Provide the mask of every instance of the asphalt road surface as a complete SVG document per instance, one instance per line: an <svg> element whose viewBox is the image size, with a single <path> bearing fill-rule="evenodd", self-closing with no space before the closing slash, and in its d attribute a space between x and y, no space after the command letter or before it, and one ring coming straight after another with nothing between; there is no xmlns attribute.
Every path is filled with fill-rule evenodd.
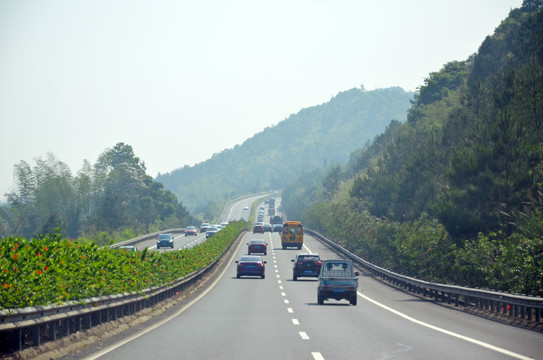
<svg viewBox="0 0 543 360"><path fill-rule="evenodd" d="M229 264L209 290L160 323L147 327L127 338L122 338L86 358L89 359L289 359L383 359L543 359L543 334L496 322L433 303L383 284L364 274L359 277L358 306L352 306L346 301L327 300L322 306L317 304L317 280L313 278L299 278L297 282L292 280L292 260L299 251L294 249L282 250L278 233L254 234L248 233L240 243ZM266 278L248 277L237 279L235 261L248 252L246 244L252 238L266 240L268 244L268 255L262 257L266 260ZM336 254L315 239L306 235L302 252L318 252L323 259L339 258Z"/></svg>

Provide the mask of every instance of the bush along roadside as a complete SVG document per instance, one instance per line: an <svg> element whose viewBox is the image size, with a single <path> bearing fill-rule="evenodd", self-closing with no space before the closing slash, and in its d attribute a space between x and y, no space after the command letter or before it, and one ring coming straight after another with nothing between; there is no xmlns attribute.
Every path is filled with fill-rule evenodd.
<svg viewBox="0 0 543 360"><path fill-rule="evenodd" d="M63 238L60 234L53 234L30 240L14 237L0 239L0 310L39 306L70 301L82 301L87 298L140 291L155 286L165 285L199 270L216 261L242 230L248 226L246 222L237 221L231 224L203 243L192 248L165 252L142 250L138 252L101 247L96 244Z"/></svg>

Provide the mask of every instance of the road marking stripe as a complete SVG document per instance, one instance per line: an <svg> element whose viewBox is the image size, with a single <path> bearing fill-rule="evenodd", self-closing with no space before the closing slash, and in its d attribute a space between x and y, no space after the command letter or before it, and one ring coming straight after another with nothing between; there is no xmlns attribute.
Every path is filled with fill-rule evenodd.
<svg viewBox="0 0 543 360"><path fill-rule="evenodd" d="M308 340L310 339L308 335L304 332L299 332L299 334L303 340Z"/></svg>
<svg viewBox="0 0 543 360"><path fill-rule="evenodd" d="M513 352L478 340L459 334L438 327L424 322L411 317L403 313L402 313L366 296L359 292L357 292L359 296L368 301L411 322L424 326L431 329L466 341L489 349L515 358L524 360L528 360L533 359Z"/></svg>
<svg viewBox="0 0 543 360"><path fill-rule="evenodd" d="M289 313L293 313L293 309L291 308L287 308L287 310Z"/></svg>
<svg viewBox="0 0 543 360"><path fill-rule="evenodd" d="M284 299L284 303L287 304L289 304L289 300L288 299Z"/></svg>
<svg viewBox="0 0 543 360"><path fill-rule="evenodd" d="M299 319L292 319L292 323L295 325L299 325L300 324L298 320Z"/></svg>
<svg viewBox="0 0 543 360"><path fill-rule="evenodd" d="M315 360L324 360L324 358L321 354L320 352L313 352L311 353L314 359Z"/></svg>
<svg viewBox="0 0 543 360"><path fill-rule="evenodd" d="M281 294L283 297L287 295L285 294L287 293L283 292Z"/></svg>

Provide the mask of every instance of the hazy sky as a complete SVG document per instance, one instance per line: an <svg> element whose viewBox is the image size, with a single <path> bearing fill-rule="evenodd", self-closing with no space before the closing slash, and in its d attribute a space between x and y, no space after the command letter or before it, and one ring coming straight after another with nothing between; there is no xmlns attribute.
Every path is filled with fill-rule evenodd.
<svg viewBox="0 0 543 360"><path fill-rule="evenodd" d="M520 7L523 0L277 0L271 1L147 0L46 0L2 0L0 6L0 197L13 186L13 166L23 160L33 165L34 159L50 152L70 167L75 176L85 158L93 164L104 150L121 141L132 146L136 155L144 161L151 176L201 162L224 149L232 147L304 108L327 102L339 92L363 85L368 90L396 86L415 91L429 75L451 60L465 60L514 8Z"/></svg>

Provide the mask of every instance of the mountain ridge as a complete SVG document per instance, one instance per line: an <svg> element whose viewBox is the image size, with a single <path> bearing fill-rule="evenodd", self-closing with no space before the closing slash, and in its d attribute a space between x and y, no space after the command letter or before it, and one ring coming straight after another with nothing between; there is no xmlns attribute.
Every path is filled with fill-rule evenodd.
<svg viewBox="0 0 543 360"><path fill-rule="evenodd" d="M155 180L161 182L165 188L171 191L194 213L204 213L210 205L238 195L283 187L302 169L308 170L328 164L348 162L351 152L362 147L374 137L383 131L392 120L405 121L414 93L395 87L366 91L363 86L340 92L325 103L301 109L298 113L291 115L273 126L268 127L238 145L215 154L207 160L192 166L185 166L164 174L159 174Z"/></svg>

